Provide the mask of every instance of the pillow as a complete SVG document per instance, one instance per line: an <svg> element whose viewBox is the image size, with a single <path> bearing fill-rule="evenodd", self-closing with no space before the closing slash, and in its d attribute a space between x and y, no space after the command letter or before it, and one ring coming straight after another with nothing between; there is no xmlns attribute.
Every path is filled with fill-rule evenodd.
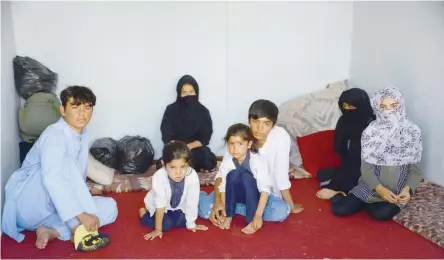
<svg viewBox="0 0 444 260"><path fill-rule="evenodd" d="M303 163L303 168L314 177L316 177L318 170L325 168L334 167L340 166L340 158L334 150L334 138L335 130L325 130L301 137L297 137L297 141L301 155Z"/></svg>
<svg viewBox="0 0 444 260"><path fill-rule="evenodd" d="M283 127L289 134L292 138L290 153L290 164L298 167L305 163L301 157L301 153L296 144L296 138L319 132L319 131L334 130L338 120L342 114L338 105L338 100L342 92L350 87L347 79L332 83L323 89L303 95L283 103L279 108L279 113L276 125Z"/></svg>
<svg viewBox="0 0 444 260"><path fill-rule="evenodd" d="M444 249L444 229L443 225L444 221L444 214L442 214L442 210L444 207L444 187L435 184L427 181L420 183L415 192L412 198L403 210L393 218L395 222L422 236L426 239L436 244Z"/></svg>
<svg viewBox="0 0 444 260"><path fill-rule="evenodd" d="M114 177L114 174L115 170L106 166L94 158L90 152L88 156L87 171L87 177L95 182L95 183L103 185L111 185Z"/></svg>

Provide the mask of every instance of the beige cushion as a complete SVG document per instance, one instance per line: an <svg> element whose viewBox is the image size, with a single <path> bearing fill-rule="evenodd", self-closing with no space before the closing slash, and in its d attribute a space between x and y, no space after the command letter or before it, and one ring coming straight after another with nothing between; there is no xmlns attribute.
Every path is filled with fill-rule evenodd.
<svg viewBox="0 0 444 260"><path fill-rule="evenodd" d="M290 164L294 166L301 166L303 163L296 141L296 137L300 137L322 131L335 129L337 121L342 114L338 106L338 101L340 96L343 91L349 88L348 84L348 80L343 80L327 85L324 89L305 95L299 97L284 103L279 109L279 114L277 122L277 125L282 126L290 134L292 141L290 153Z"/></svg>
<svg viewBox="0 0 444 260"><path fill-rule="evenodd" d="M111 185L113 181L114 176L114 172L115 170L104 165L98 161L97 161L90 153L88 157L87 172L87 177L94 181L95 182L102 185Z"/></svg>

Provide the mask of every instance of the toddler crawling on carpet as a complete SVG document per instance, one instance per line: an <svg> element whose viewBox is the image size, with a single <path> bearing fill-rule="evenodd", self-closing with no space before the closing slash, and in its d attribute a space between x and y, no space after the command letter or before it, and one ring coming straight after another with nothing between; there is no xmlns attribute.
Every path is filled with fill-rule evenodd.
<svg viewBox="0 0 444 260"><path fill-rule="evenodd" d="M143 236L147 240L152 240L157 237L162 238L164 232L171 230L173 227L186 228L191 231L195 232L198 230L207 230L208 228L203 225L197 225L195 222L198 215L198 208L200 188L200 184L198 176L194 169L189 166L190 156L190 151L185 143L178 141L173 141L165 145L163 152L162 167L152 176L152 188L147 194L144 200L145 204L145 208L139 209L140 223L155 230Z"/></svg>

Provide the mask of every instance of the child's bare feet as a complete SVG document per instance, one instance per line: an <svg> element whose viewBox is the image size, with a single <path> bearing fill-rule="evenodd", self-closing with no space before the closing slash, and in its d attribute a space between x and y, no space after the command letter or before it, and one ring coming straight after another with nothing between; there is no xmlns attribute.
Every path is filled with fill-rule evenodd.
<svg viewBox="0 0 444 260"><path fill-rule="evenodd" d="M140 208L139 211L139 217L141 218L147 213L147 209L145 208Z"/></svg>
<svg viewBox="0 0 444 260"><path fill-rule="evenodd" d="M343 192L340 192L329 189L323 188L325 189L322 189L316 193L316 196L321 199L328 200L330 199L337 194Z"/></svg>
<svg viewBox="0 0 444 260"><path fill-rule="evenodd" d="M41 226L37 228L36 233L37 237L36 242L35 244L38 249L44 249L47 245L49 241L54 239L60 236L59 232L53 228L49 228L42 226Z"/></svg>
<svg viewBox="0 0 444 260"><path fill-rule="evenodd" d="M225 217L224 221L219 225L218 226L219 228L224 229L230 229L231 221L232 221L232 217Z"/></svg>
<svg viewBox="0 0 444 260"><path fill-rule="evenodd" d="M260 229L256 229L253 227L253 223L252 222L250 223L245 227L244 227L241 231L246 234L252 234L256 232L256 231Z"/></svg>

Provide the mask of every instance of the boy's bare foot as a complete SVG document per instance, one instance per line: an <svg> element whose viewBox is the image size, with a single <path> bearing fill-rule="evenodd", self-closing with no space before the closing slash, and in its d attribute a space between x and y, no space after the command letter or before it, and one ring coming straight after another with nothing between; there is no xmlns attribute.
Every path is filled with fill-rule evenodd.
<svg viewBox="0 0 444 260"><path fill-rule="evenodd" d="M319 190L316 194L317 197L324 200L328 200L330 199L337 194L343 192L340 192L329 189L324 188L324 189Z"/></svg>
<svg viewBox="0 0 444 260"><path fill-rule="evenodd" d="M225 218L221 224L217 226L220 228L223 229L230 229L231 221L232 221L232 217L225 217Z"/></svg>
<svg viewBox="0 0 444 260"><path fill-rule="evenodd" d="M49 241L54 239L60 236L59 232L53 228L49 228L42 226L41 226L37 228L36 233L37 237L36 242L35 244L38 249L44 249L47 245Z"/></svg>
<svg viewBox="0 0 444 260"><path fill-rule="evenodd" d="M249 224L241 230L243 233L248 234L252 234L256 232L256 231L260 229L255 229L252 224L252 222Z"/></svg>
<svg viewBox="0 0 444 260"><path fill-rule="evenodd" d="M303 211L304 209L303 205L299 204L294 204L294 208L292 210L291 208L291 213L296 214L297 214Z"/></svg>
<svg viewBox="0 0 444 260"><path fill-rule="evenodd" d="M147 213L147 209L145 208L140 208L139 211L139 217L141 218Z"/></svg>

